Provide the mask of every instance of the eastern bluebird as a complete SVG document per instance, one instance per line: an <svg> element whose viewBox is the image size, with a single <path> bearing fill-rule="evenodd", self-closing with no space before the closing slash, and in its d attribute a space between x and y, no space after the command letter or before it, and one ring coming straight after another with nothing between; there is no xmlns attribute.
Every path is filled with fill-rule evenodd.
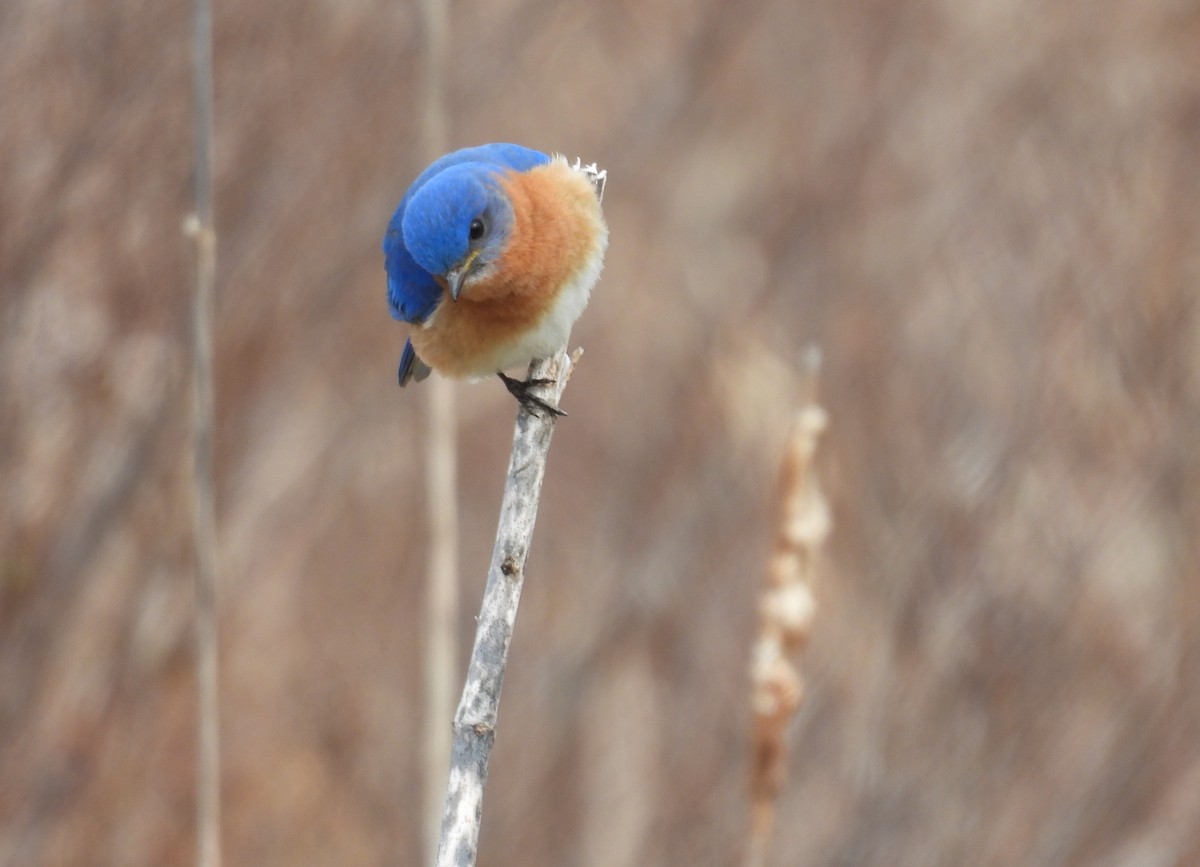
<svg viewBox="0 0 1200 867"><path fill-rule="evenodd" d="M423 380L432 368L449 377L478 379L496 372L520 402L562 414L527 392L544 381L522 381L504 375L504 370L557 352L584 309L601 270L608 236L593 178L604 175L522 146L496 143L459 150L439 158L419 175L404 195L390 221L383 243L388 284L388 301L393 317L413 324L399 364L399 383Z"/></svg>

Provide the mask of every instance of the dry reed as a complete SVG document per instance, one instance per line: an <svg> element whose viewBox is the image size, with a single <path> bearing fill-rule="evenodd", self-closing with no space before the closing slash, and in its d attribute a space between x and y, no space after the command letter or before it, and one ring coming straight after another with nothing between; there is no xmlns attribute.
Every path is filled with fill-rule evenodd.
<svg viewBox="0 0 1200 867"><path fill-rule="evenodd" d="M808 361L809 398L795 416L780 472L779 528L774 551L766 570L766 578L759 611L759 631L751 662L753 728L751 738L751 823L745 864L749 867L765 865L779 796L785 782L789 754L788 729L804 698L804 684L799 668L800 657L809 640L816 606L813 589L819 555L831 526L828 507L812 468L818 440L827 425L827 415L815 398L817 356L814 351Z"/></svg>

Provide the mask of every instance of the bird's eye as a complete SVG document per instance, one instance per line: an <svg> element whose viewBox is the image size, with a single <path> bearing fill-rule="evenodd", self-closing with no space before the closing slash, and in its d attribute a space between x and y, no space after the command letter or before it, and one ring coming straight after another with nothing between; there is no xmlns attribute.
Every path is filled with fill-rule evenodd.
<svg viewBox="0 0 1200 867"><path fill-rule="evenodd" d="M469 229L469 239L473 241L478 240L483 236L485 229L484 221L478 217L471 222Z"/></svg>

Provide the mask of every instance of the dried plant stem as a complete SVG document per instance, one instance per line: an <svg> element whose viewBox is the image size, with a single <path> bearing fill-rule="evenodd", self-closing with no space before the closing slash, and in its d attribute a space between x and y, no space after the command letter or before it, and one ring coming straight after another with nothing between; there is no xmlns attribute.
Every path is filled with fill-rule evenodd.
<svg viewBox="0 0 1200 867"><path fill-rule="evenodd" d="M192 325L193 375L193 524L195 551L195 645L197 676L197 840L196 863L199 867L219 867L221 860L220 829L220 776L218 674L218 645L216 599L215 505L213 473L213 431L214 421L212 328L216 257L212 186L213 114L212 12L209 0L195 0L193 35L195 210L188 227L196 242L196 278L194 290Z"/></svg>
<svg viewBox="0 0 1200 867"><path fill-rule="evenodd" d="M455 643L459 602L458 573L458 521L456 491L456 420L454 387L451 381L436 377L430 384L427 420L427 489L430 537L430 547L426 588L423 732L423 774L426 862L431 861L437 849L440 832L443 797L442 783L450 760L451 730L446 723L453 713L457 657Z"/></svg>
<svg viewBox="0 0 1200 867"><path fill-rule="evenodd" d="M483 795L495 733L501 689L524 577L524 570L534 528L549 446L556 420L548 414L531 412L522 406L517 415L512 452L500 512L499 525L463 693L453 723L453 745L437 861L438 867L472 867L476 861ZM561 350L555 357L533 361L528 377L554 380L541 397L552 405L557 405L579 351L571 359Z"/></svg>
<svg viewBox="0 0 1200 867"><path fill-rule="evenodd" d="M421 0L420 8L423 33L421 120L422 138L426 161L430 162L442 155L446 148L448 120L444 92L448 24L447 17L446 0Z"/></svg>
<svg viewBox="0 0 1200 867"><path fill-rule="evenodd" d="M760 628L751 666L753 723L751 771L751 819L745 867L762 867L766 864L778 797L786 777L788 752L787 729L803 699L803 682L799 669L799 658L809 639L815 610L813 587L819 553L830 530L829 511L812 469L818 438L828 424L825 412L815 401L815 377L819 356L809 353L809 399L796 415L781 469L780 522L775 551L769 563L760 608Z"/></svg>
<svg viewBox="0 0 1200 867"><path fill-rule="evenodd" d="M453 711L457 656L455 643L458 620L458 526L456 468L457 425L454 383L436 376L427 385L426 484L430 547L427 569L423 671L423 785L424 862L432 861L439 841L443 795L442 781L450 760L451 732L446 723ZM431 162L446 150L448 120L444 95L447 18L446 0L422 0L420 5L423 33L421 130L425 162Z"/></svg>

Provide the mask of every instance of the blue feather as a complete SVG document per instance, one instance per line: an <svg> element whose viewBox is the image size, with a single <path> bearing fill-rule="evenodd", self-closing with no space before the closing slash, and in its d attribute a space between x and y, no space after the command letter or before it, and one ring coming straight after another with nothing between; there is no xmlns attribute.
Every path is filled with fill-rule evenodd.
<svg viewBox="0 0 1200 867"><path fill-rule="evenodd" d="M398 209L384 239L385 266L387 274L387 297L392 316L398 320L416 323L422 322L433 312L441 298L442 290L431 274L420 267L404 245L398 218L402 215Z"/></svg>
<svg viewBox="0 0 1200 867"><path fill-rule="evenodd" d="M445 155L436 160L419 175L409 189L406 198L410 197L427 181L447 168L465 162L474 162L514 171L523 172L550 162L550 157L542 152L514 144L494 143L485 145L461 149Z"/></svg>

